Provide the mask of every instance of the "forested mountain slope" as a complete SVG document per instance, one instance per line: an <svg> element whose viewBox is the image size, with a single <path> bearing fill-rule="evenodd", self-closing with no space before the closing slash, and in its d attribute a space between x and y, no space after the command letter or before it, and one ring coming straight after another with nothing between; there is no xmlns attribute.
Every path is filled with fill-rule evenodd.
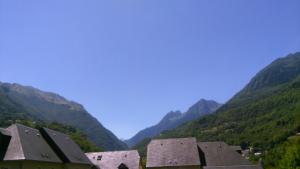
<svg viewBox="0 0 300 169"><path fill-rule="evenodd" d="M56 122L72 126L78 129L87 135L88 138L92 141L98 146L103 148L106 150L114 150L125 149L126 147L125 143L121 142L115 135L108 130L104 128L98 120L93 117L79 104L68 100L56 94L48 92L44 92L35 88L27 86L23 86L18 84L0 83L0 110L1 119L19 118L26 119L31 118L29 119L39 120L48 123Z"/></svg>

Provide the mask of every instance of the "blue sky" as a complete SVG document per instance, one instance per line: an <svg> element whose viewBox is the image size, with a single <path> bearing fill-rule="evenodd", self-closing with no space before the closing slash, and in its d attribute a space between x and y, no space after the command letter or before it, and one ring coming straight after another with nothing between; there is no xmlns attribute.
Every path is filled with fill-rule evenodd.
<svg viewBox="0 0 300 169"><path fill-rule="evenodd" d="M13 82L36 87L43 90L55 92L69 99L80 103L106 127L112 131L120 138L128 138L134 135L139 130L156 123L168 112L172 110L178 110L185 111L190 106L201 98L212 99L224 103L237 92L262 68L275 59L300 50L300 0L162 0L18 0L0 0L0 81Z"/></svg>

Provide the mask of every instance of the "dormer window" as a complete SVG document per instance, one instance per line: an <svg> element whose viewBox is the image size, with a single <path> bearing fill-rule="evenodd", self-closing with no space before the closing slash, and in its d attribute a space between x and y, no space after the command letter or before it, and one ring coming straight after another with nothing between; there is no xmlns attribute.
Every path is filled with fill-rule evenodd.
<svg viewBox="0 0 300 169"><path fill-rule="evenodd" d="M41 157L44 158L48 159L49 157L50 156L46 153L41 153Z"/></svg>

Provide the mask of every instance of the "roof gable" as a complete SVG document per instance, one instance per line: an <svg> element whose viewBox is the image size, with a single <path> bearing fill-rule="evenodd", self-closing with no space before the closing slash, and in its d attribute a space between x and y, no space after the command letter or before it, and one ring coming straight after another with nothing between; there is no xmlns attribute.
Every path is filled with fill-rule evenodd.
<svg viewBox="0 0 300 169"><path fill-rule="evenodd" d="M175 139L161 139L153 140L148 144L147 153L147 167L158 167L179 166L193 166L200 165L199 152L198 153L197 143L195 138L179 138Z"/></svg>
<svg viewBox="0 0 300 169"><path fill-rule="evenodd" d="M132 150L128 151L120 151L104 152L100 152L86 153L87 157L91 160L93 164L102 169L118 169L118 167L123 166L125 166L129 168L130 169L139 169L140 163L140 157L137 151L135 150Z"/></svg>
<svg viewBox="0 0 300 169"><path fill-rule="evenodd" d="M86 164L91 164L91 163L77 144L67 135L60 132L55 131L50 129L44 128L40 130L42 134L48 142L49 144L59 157L65 162L69 163Z"/></svg>
<svg viewBox="0 0 300 169"><path fill-rule="evenodd" d="M0 128L0 161L2 161L5 155L6 151L8 147L9 141L10 143L11 136L10 132L8 130Z"/></svg>

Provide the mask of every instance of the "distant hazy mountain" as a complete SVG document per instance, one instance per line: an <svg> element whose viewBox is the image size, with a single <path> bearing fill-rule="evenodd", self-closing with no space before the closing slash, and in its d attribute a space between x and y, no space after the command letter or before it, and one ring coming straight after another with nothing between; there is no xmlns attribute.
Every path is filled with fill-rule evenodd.
<svg viewBox="0 0 300 169"><path fill-rule="evenodd" d="M83 106L77 103L66 99L54 93L44 92L35 88L27 86L23 86L18 84L2 83L0 81L0 115L2 118L11 119L12 116L20 118L29 118L38 119L47 122L56 122L73 126L79 129L87 135L90 140L94 142L98 146L103 148L106 150L114 150L123 149L127 147L125 143L121 142L113 133L103 127L99 121L92 116L85 110Z"/></svg>
<svg viewBox="0 0 300 169"><path fill-rule="evenodd" d="M172 111L166 114L163 118L159 123L155 125L140 131L136 135L129 139L124 141L129 147L133 147L134 146L139 142L145 139L146 138L151 138L158 135L162 132L168 130L170 130L182 124L196 119L202 116L213 112L218 108L219 108L221 104L211 100L207 100L201 99L191 107L189 108L187 112L183 113L179 111Z"/></svg>

